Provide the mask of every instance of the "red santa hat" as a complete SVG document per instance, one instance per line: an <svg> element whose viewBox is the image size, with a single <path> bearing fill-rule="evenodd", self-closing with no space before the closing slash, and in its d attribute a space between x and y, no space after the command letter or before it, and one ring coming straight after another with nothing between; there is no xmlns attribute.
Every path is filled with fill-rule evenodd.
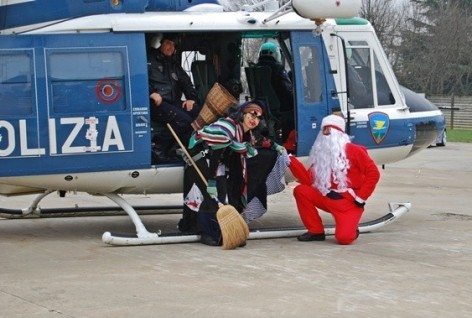
<svg viewBox="0 0 472 318"><path fill-rule="evenodd" d="M340 131L345 132L345 123L344 119L340 116L336 115L331 115L324 117L321 124L321 129L322 131L324 127L329 127L334 128Z"/></svg>

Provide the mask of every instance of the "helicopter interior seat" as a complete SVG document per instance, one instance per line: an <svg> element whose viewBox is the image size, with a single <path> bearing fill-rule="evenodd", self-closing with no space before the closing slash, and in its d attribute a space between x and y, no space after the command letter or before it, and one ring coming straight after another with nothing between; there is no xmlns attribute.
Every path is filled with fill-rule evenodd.
<svg viewBox="0 0 472 318"><path fill-rule="evenodd" d="M202 105L208 93L217 80L217 76L215 67L211 61L203 60L194 60L191 65L191 70L194 82L195 88L198 94L199 102Z"/></svg>
<svg viewBox="0 0 472 318"><path fill-rule="evenodd" d="M267 106L266 110L267 114L266 118L267 122L269 137L273 138L276 142L281 142L280 121L280 102L270 80L271 76L271 69L267 66L258 66L254 65L254 66L245 67L245 71L251 98L259 99L265 102Z"/></svg>

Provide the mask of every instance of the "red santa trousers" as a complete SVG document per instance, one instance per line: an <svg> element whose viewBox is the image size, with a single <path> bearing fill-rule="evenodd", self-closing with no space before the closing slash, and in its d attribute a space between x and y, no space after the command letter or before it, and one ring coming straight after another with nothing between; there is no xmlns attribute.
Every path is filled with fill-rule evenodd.
<svg viewBox="0 0 472 318"><path fill-rule="evenodd" d="M317 208L321 209L332 214L335 221L335 237L338 243L344 245L352 243L357 237L358 224L364 210L363 208L357 206L354 202L354 199L348 192L342 193L343 199L334 200L322 195L317 189L309 185L301 184L294 188L294 196L296 200L297 206L302 221L309 233L316 234L324 233L324 227Z"/></svg>

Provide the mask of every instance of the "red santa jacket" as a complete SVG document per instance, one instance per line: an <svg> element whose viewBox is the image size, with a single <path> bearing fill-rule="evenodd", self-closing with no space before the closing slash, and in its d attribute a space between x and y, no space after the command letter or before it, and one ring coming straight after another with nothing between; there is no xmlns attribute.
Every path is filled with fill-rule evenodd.
<svg viewBox="0 0 472 318"><path fill-rule="evenodd" d="M365 201L373 192L380 177L379 171L373 160L368 155L366 148L349 142L346 146L346 155L350 163L350 167L347 174L348 182L348 187L352 189L357 197ZM289 167L292 173L299 183L309 185L313 185L313 177L310 169L306 169L300 161L294 157L290 157L291 163ZM336 189L337 184L332 184L332 189Z"/></svg>

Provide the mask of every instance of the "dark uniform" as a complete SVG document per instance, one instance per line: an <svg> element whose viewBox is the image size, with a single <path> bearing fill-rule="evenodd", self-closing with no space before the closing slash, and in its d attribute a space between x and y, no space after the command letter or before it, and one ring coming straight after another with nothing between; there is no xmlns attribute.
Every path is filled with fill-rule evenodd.
<svg viewBox="0 0 472 318"><path fill-rule="evenodd" d="M272 55L261 55L258 60L257 66L268 66L271 70L271 85L275 92L280 103L280 107L279 114L273 114L280 118L279 119L282 130L282 140L285 141L288 137L289 133L294 129L294 120L293 87L292 83L282 64L278 62Z"/></svg>
<svg viewBox="0 0 472 318"><path fill-rule="evenodd" d="M169 122L175 131L184 144L187 143L193 130L191 126L192 121L196 118L200 110L196 103L191 111L182 108L182 93L187 100L197 100L197 93L190 78L175 58L163 55L159 49L151 49L148 59L149 94L156 93L160 94L163 100L160 106L155 106L151 100L151 119L161 126L165 126ZM159 145L159 149L166 154L175 143L172 136L168 130L165 128L160 131L159 135L152 140Z"/></svg>
<svg viewBox="0 0 472 318"><path fill-rule="evenodd" d="M293 111L293 86L291 81L289 77L282 64L276 61L275 57L268 55L261 55L258 60L257 66L266 66L270 67L271 71L271 84L278 97L281 106L280 111Z"/></svg>

